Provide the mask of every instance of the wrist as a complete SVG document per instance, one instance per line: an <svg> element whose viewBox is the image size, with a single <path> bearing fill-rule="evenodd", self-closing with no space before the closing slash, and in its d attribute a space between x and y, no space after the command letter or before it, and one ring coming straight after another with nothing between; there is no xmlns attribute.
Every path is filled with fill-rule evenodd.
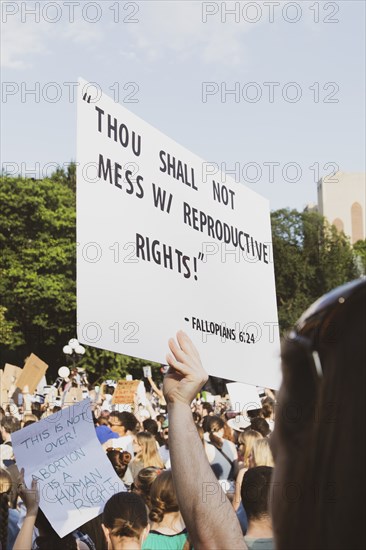
<svg viewBox="0 0 366 550"><path fill-rule="evenodd" d="M191 409L191 407L189 403L181 401L176 401L172 402L168 402L167 406L168 412L168 414L173 412L174 411L180 411L184 412L188 411L191 415L192 414Z"/></svg>

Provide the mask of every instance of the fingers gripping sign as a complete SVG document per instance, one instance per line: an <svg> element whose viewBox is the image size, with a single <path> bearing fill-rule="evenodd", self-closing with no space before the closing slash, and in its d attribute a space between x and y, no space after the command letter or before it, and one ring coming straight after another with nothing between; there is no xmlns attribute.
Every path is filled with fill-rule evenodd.
<svg viewBox="0 0 366 550"><path fill-rule="evenodd" d="M192 401L208 378L208 376L202 365L198 351L189 337L184 331L177 332L177 343L172 337L169 341L169 347L171 352L167 356L167 361L170 368L164 379L164 384L163 388L165 398L168 403L175 403L179 402L190 405Z"/></svg>

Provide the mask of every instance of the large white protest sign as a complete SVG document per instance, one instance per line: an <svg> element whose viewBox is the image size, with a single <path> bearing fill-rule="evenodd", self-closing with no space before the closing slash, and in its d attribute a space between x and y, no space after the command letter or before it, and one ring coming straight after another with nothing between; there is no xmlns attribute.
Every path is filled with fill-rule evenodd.
<svg viewBox="0 0 366 550"><path fill-rule="evenodd" d="M103 94L95 94L95 88L81 79L79 89L78 113L77 194L77 275L78 339L86 344L162 363L166 362L167 340L179 329L186 330L199 349L204 365L210 374L238 381L277 388L280 380L278 327L269 208L267 200L222 173L213 173L213 167ZM224 148L229 146L228 137L218 134Z"/></svg>
<svg viewBox="0 0 366 550"><path fill-rule="evenodd" d="M96 436L90 408L90 400L85 400L75 405L64 409L42 420L12 434L13 449L19 469L24 467L26 483L30 486L32 478L37 479L40 493L40 506L57 533L62 537L101 513L107 500L115 493L126 490L124 485L118 477L103 450Z"/></svg>

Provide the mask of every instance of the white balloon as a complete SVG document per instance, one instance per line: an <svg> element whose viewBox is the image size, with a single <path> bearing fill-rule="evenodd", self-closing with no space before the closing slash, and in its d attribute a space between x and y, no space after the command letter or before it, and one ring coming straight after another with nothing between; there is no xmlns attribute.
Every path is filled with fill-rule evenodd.
<svg viewBox="0 0 366 550"><path fill-rule="evenodd" d="M59 376L63 378L67 378L68 377L70 373L70 369L66 366L63 366L59 368L58 372Z"/></svg>
<svg viewBox="0 0 366 550"><path fill-rule="evenodd" d="M79 345L75 347L75 353L79 355L83 355L85 352L85 348L81 345L79 343Z"/></svg>
<svg viewBox="0 0 366 550"><path fill-rule="evenodd" d="M71 355L73 350L72 350L71 346L67 345L66 344L63 348L63 353L69 355Z"/></svg>
<svg viewBox="0 0 366 550"><path fill-rule="evenodd" d="M69 340L68 345L71 346L72 349L75 349L79 344L78 340L75 338Z"/></svg>

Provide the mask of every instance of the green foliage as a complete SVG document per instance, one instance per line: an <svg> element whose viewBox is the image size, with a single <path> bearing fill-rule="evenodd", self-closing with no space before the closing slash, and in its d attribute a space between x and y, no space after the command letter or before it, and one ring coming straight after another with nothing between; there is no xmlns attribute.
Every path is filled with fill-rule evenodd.
<svg viewBox="0 0 366 550"><path fill-rule="evenodd" d="M50 346L74 332L75 320L75 193L61 180L46 179L37 181L26 179L3 176L1 180L0 199L2 206L0 218L0 245L3 251L2 258L0 288L1 304L7 307L9 320L21 335L22 342L31 349L36 334L41 345Z"/></svg>
<svg viewBox="0 0 366 550"><path fill-rule="evenodd" d="M152 369L154 379L158 379L158 369L162 365L141 359L95 348L88 346L85 354L83 358L77 366L84 367L89 374L92 381L102 381L108 379L117 380L126 376L126 374L131 374L134 379L141 378L143 374L142 367L149 365Z"/></svg>
<svg viewBox="0 0 366 550"><path fill-rule="evenodd" d="M353 250L356 257L356 260L359 266L360 270L363 275L366 275L366 240L360 240L353 244Z"/></svg>
<svg viewBox="0 0 366 550"><path fill-rule="evenodd" d="M302 312L306 308L321 295L335 287L358 276L351 245L345 235L338 233L335 227L329 225L325 219L317 213L308 211L300 212L288 209L282 209L273 212L271 216L274 260L279 321L281 331L286 330L292 326Z"/></svg>
<svg viewBox="0 0 366 550"><path fill-rule="evenodd" d="M0 306L0 345L7 346L11 349L15 348L22 343L22 339L20 334L15 329L15 323L7 320L6 315L7 310L4 306Z"/></svg>

